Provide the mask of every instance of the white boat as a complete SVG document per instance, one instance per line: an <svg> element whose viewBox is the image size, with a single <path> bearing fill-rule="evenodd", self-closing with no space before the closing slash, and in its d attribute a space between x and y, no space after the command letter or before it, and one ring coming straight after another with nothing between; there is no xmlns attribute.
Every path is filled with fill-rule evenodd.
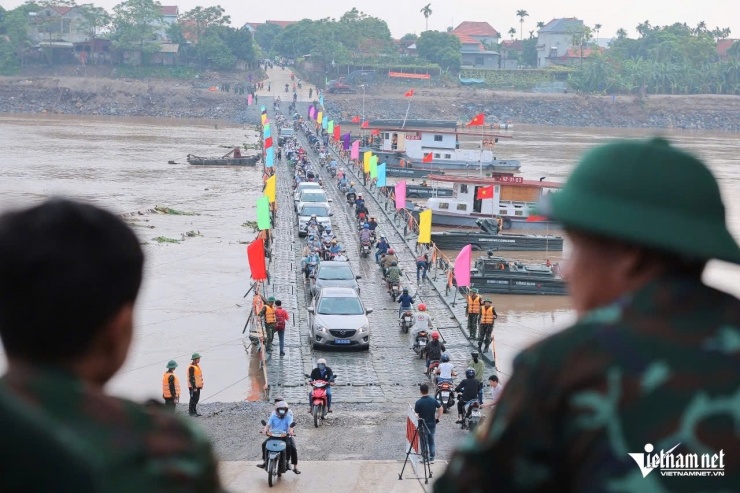
<svg viewBox="0 0 740 493"><path fill-rule="evenodd" d="M517 176L503 175L488 177L458 177L447 175L431 175L427 178L433 181L452 184L453 197L432 197L427 200L426 208L432 210L432 226L459 226L477 228L476 220L483 218L502 217L505 229L535 229L540 230L558 228L558 224L536 216L536 207L544 196L554 192L561 187L561 183L523 179ZM476 199L478 189L493 185L493 198Z"/></svg>

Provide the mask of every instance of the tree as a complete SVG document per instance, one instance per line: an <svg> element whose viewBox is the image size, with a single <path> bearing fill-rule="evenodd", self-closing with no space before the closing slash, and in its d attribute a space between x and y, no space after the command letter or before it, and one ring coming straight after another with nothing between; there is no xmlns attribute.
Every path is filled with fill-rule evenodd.
<svg viewBox="0 0 740 493"><path fill-rule="evenodd" d="M421 35L416 43L419 56L433 63L438 63L443 70L458 70L462 60L462 56L460 51L461 45L459 38L449 33L436 31L425 31Z"/></svg>
<svg viewBox="0 0 740 493"><path fill-rule="evenodd" d="M645 37L652 30L652 26L650 24L648 20L647 19L644 23L640 23L636 28L637 32L639 33L641 37Z"/></svg>
<svg viewBox="0 0 740 493"><path fill-rule="evenodd" d="M545 25L546 24L542 21L538 21L536 25L538 29L542 29Z"/></svg>
<svg viewBox="0 0 740 493"><path fill-rule="evenodd" d="M3 13L0 30L4 34L0 36L0 73L10 75L14 73L24 64L26 51L31 45L31 40L29 34L29 14L37 11L41 8L36 4L30 4L26 3L14 9Z"/></svg>
<svg viewBox="0 0 740 493"><path fill-rule="evenodd" d="M596 42L598 46L599 38L599 32L602 27L603 26L599 23L598 23L594 25L594 30L596 33Z"/></svg>
<svg viewBox="0 0 740 493"><path fill-rule="evenodd" d="M264 50L268 52L272 51L275 39L281 32L283 30L280 25L272 23L266 23L258 26L254 34L255 42Z"/></svg>
<svg viewBox="0 0 740 493"><path fill-rule="evenodd" d="M528 12L526 10L520 9L519 11L518 9L516 14L520 19L520 40L523 40L523 27L524 17L529 16Z"/></svg>
<svg viewBox="0 0 740 493"><path fill-rule="evenodd" d="M411 45L415 43L418 39L417 35L412 33L408 33L401 37L400 42L402 46L402 47L406 48Z"/></svg>
<svg viewBox="0 0 740 493"><path fill-rule="evenodd" d="M178 21L182 26L183 32L186 38L197 44L201 35L207 28L215 26L227 26L230 22L230 16L224 15L225 11L220 5L205 8L198 6L182 15Z"/></svg>
<svg viewBox="0 0 740 493"><path fill-rule="evenodd" d="M140 50L145 53L154 53L160 49L160 43L156 40L157 34L163 26L161 10L161 4L154 0L128 0L113 7L112 31L110 36L116 48L126 50Z"/></svg>
<svg viewBox="0 0 740 493"><path fill-rule="evenodd" d="M516 29L513 27L511 27L508 32L512 40L513 40L516 33Z"/></svg>
<svg viewBox="0 0 740 493"><path fill-rule="evenodd" d="M99 33L110 25L112 19L109 13L102 7L96 7L92 4L83 4L79 8L83 18L80 27L80 29L85 31L87 35L90 39L94 39L98 37Z"/></svg>
<svg viewBox="0 0 740 493"><path fill-rule="evenodd" d="M616 33L617 38L620 39L625 39L627 36L627 32L625 29L621 28L619 28Z"/></svg>
<svg viewBox="0 0 740 493"><path fill-rule="evenodd" d="M420 10L420 11L423 15L425 18L425 23L426 25L425 30L428 31L428 19L431 15L432 14L431 3L429 3Z"/></svg>

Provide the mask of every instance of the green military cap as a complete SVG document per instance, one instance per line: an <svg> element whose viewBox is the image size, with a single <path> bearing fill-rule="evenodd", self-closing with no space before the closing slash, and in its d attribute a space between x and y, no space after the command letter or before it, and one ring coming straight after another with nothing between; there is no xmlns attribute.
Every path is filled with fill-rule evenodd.
<svg viewBox="0 0 740 493"><path fill-rule="evenodd" d="M672 146L663 137L647 140L619 141L594 148L585 154L570 176L560 192L553 194L543 205L543 213L570 228L702 260L717 259L740 264L740 248L726 227L725 211L717 181L706 166L697 158Z"/></svg>
<svg viewBox="0 0 740 493"><path fill-rule="evenodd" d="M276 300L276 298L271 296L272 297L269 297L267 301L269 302L267 303L271 302L275 302Z"/></svg>
<svg viewBox="0 0 740 493"><path fill-rule="evenodd" d="M177 368L178 364L173 360L171 360L167 363L166 368L170 369L174 369Z"/></svg>
<svg viewBox="0 0 740 493"><path fill-rule="evenodd" d="M476 288L472 288L471 287L470 292L478 294L477 293L480 291Z"/></svg>
<svg viewBox="0 0 740 493"><path fill-rule="evenodd" d="M484 303L492 303L492 300L490 298L486 298L484 301Z"/></svg>
<svg viewBox="0 0 740 493"><path fill-rule="evenodd" d="M202 358L200 354L196 352L197 353L193 353L191 359L193 360Z"/></svg>

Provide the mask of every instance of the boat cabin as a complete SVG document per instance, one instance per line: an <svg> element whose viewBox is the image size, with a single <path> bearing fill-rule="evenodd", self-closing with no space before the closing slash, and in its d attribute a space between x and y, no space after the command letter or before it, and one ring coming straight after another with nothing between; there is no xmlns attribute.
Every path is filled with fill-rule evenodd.
<svg viewBox="0 0 740 493"><path fill-rule="evenodd" d="M525 264L518 261L510 262L502 257L490 255L475 260L474 265L471 269L471 275L480 276L485 276L496 275L504 273L511 273L526 274L542 276L556 276L552 266L541 264Z"/></svg>

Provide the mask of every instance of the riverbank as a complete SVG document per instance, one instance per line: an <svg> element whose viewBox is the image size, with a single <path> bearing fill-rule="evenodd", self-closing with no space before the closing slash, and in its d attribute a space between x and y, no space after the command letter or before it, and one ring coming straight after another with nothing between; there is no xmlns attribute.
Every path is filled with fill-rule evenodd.
<svg viewBox="0 0 740 493"><path fill-rule="evenodd" d="M485 113L488 121L553 126L693 129L740 132L740 97L703 95L630 97L586 96L571 94L542 94L485 90L461 87L450 89L417 89L411 102L410 117L420 119L448 119L466 121L479 113ZM130 116L142 116L160 118L202 118L228 120L240 123L257 123L260 115L255 106L247 110L244 101L247 95L208 90L218 80L201 78L186 80L134 79L68 74L52 76L35 73L20 77L0 77L0 113ZM326 95L325 102L328 111L345 119L364 113L367 118L404 118L409 100L398 86L373 85L367 88L365 94ZM258 97L289 94L262 91Z"/></svg>

